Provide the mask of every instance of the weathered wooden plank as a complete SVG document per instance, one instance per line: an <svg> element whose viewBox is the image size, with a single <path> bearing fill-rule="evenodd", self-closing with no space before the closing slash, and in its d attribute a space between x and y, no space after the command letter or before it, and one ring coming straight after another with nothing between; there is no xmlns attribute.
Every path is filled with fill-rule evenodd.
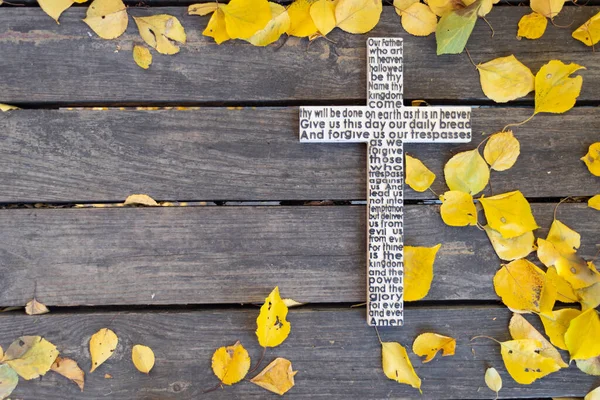
<svg viewBox="0 0 600 400"><path fill-rule="evenodd" d="M359 144L300 144L298 140L298 110L294 107L229 110L223 108L186 111L22 111L0 114L0 198L0 202L121 201L131 193L146 193L160 200L279 200L364 199L366 195L365 147ZM530 123L516 129L516 135L521 142L521 154L516 164L510 171L492 174L492 186L496 193L520 189L530 198L541 197L590 196L600 192L600 181L590 173L579 158L586 154L589 145L599 140L596 121L600 119L600 108L577 108L562 116L539 115ZM447 190L443 177L443 165L457 152L473 148L485 138L481 133L497 131L510 122L525 119L532 110L507 108L483 109L473 111L473 142L468 144L406 145L406 151L424 161L438 176L433 188L438 194ZM406 199L435 199L433 192L418 193L407 188Z"/></svg>
<svg viewBox="0 0 600 400"><path fill-rule="evenodd" d="M84 7L76 7L64 13L59 27L38 8L0 8L0 52L3 56L3 78L0 84L1 101L8 103L108 104L113 103L168 103L181 105L185 103L220 102L240 103L289 101L304 102L318 100L333 102L345 100L363 101L366 93L365 36L333 32L328 40L317 40L309 46L306 39L291 38L282 46L257 48L240 41L217 46L211 39L201 35L209 17L186 16L186 7L162 7L159 11L177 16L187 29L188 42L179 54L173 57L157 56L151 70L143 71L131 60L132 43L140 40L134 22L130 22L127 33L116 40L108 41L97 38L81 20L85 14ZM600 70L592 67L598 61L590 48L570 37L571 29L549 28L541 39L534 41L516 39L517 24L521 16L531 11L528 7L499 7L487 17L496 31L493 39L487 25L480 20L467 46L476 62L486 62L496 57L513 54L535 71L549 59L556 58L590 67L581 73L585 83L579 100L599 101ZM489 101L483 96L476 70L470 66L466 56L435 56L435 37L415 38L403 32L393 7L386 7L379 24L369 35L374 36L400 36L405 38L405 96L409 99L426 99L453 102L464 100L475 102ZM556 19L556 23L578 26L599 11L599 7L566 7ZM152 8L131 8L129 14L138 16L156 13Z"/></svg>
<svg viewBox="0 0 600 400"><path fill-rule="evenodd" d="M0 210L0 306L22 306L32 297L37 282L36 297L45 304L65 306L90 305L243 303L262 301L265 292L277 285L290 297L302 302L345 302L362 303L365 299L365 223L364 206L339 206L335 207L187 207L152 209L84 209ZM435 266L435 277L427 300L497 300L491 281L500 264L484 233L476 228L452 228L444 225L438 213L438 206L410 206L406 208L406 244L424 246L442 243ZM582 204L562 204L559 209L559 219L582 234L581 254L591 259L598 251L597 232L600 222L600 213ZM532 209L541 228L536 234L546 238L555 204L535 204Z"/></svg>
<svg viewBox="0 0 600 400"><path fill-rule="evenodd" d="M422 307L406 309L406 327L380 330L383 340L399 342L408 347L412 362L422 381L423 397L416 389L388 380L381 371L380 347L375 334L364 322L364 309L292 309L288 317L292 325L292 334L280 347L268 350L264 365L279 356L290 359L297 373L295 386L285 398L321 398L350 399L384 398L447 399L488 399L496 396L484 384L484 373L487 367L494 366L504 378L500 398L519 398L582 397L598 383L595 377L586 375L572 365L530 385L517 385L508 374L501 359L499 346L489 339L469 340L475 335L487 335L502 340L510 339L507 328L510 312L506 309L497 307L437 308ZM13 394L14 398L73 399L195 399L217 383L210 367L211 356L216 348L241 340L255 362L261 353L254 334L257 309L243 310L210 310L189 312L61 314L32 317L8 314L0 315L0 343L6 346L19 335L42 335L58 346L62 354L77 360L87 372L90 364L88 348L89 337L97 330L108 326L116 332L120 340L114 355L94 373L86 374L85 393L62 377L50 372L40 380L21 381ZM457 341L456 356L439 358L423 365L410 350L414 337L427 330L456 337ZM131 361L131 347L138 342L150 346L156 354L156 364L149 376L137 372ZM266 398L268 393L246 381L211 393L209 398ZM537 317L527 317L541 330ZM103 377L108 372L113 378L108 380Z"/></svg>

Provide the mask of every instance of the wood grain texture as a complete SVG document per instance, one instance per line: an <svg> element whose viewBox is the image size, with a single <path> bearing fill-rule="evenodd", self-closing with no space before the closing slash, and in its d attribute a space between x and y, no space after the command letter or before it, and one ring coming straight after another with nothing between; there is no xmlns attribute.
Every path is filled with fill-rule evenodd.
<svg viewBox="0 0 600 400"><path fill-rule="evenodd" d="M47 305L71 306L88 305L245 303L262 301L265 293L277 285L289 296L300 302L344 302L361 303L365 301L365 214L362 206L337 206L333 207L189 207L142 209L84 209L0 210L0 306L22 306L32 298L37 281L36 298ZM484 233L476 228L453 228L443 225L437 206L408 206L405 217L406 245L431 246L442 243L435 265L433 286L426 300L497 300L491 279L501 264ZM582 234L581 254L590 260L598 250L598 232L600 213L582 204L564 204L559 207L558 219ZM536 235L546 238L555 204L535 204L533 211L539 225Z"/></svg>
<svg viewBox="0 0 600 400"><path fill-rule="evenodd" d="M0 48L3 76L0 86L1 101L6 103L95 104L167 103L181 105L185 103L231 103L324 101L333 103L345 100L364 101L366 90L365 36L347 34L337 30L330 35L330 40L317 40L309 46L307 39L289 38L282 47L256 48L242 41L236 41L217 46L212 39L200 35L210 17L188 16L186 7L166 7L159 10L178 17L186 28L189 41L176 56L155 56L154 63L148 71L141 70L132 60L131 51L133 43L141 41L133 20L124 36L110 41L99 39L82 21L86 8L78 7L68 10L61 19L60 27L38 8L2 7L0 11ZM493 39L489 28L483 21L479 21L468 44L471 54L476 62L485 62L497 57L513 54L535 72L553 57L590 67L580 74L585 78L580 100L600 101L600 70L591 67L597 63L597 58L590 48L571 37L571 30L551 26L540 40L516 40L517 23L523 15L530 12L529 7L499 7L487 16L495 31ZM405 98L413 99L442 100L446 102L469 101L473 103L488 102L481 91L477 72L469 63L466 55L435 56L435 37L418 38L407 35L400 26L399 17L391 7L386 7L378 25L369 36L405 37ZM578 26L600 10L596 7L566 7L555 20L556 24ZM130 15L141 16L156 13L153 8L129 8Z"/></svg>
<svg viewBox="0 0 600 400"><path fill-rule="evenodd" d="M0 114L0 202L116 201L120 202L133 193L146 193L159 200L328 200L366 199L366 148L360 144L301 144L298 140L298 108L291 107L230 110L223 108L212 108L189 111L52 111L30 110ZM515 166L509 171L492 173L492 185L495 193L520 189L528 198L547 197L590 196L600 193L600 181L590 173L580 159L599 137L596 121L600 120L600 108L577 108L563 115L538 115L529 123L515 130L516 137L521 141L521 154ZM525 119L532 110L509 108L482 108L473 110L473 142L465 144L407 144L405 152L421 159L438 176L432 190L440 194L447 190L442 167L457 152L474 148L485 138L482 134L497 131L510 122ZM432 192L417 193L407 187L405 194L406 199L436 199ZM489 196L489 186L484 193Z"/></svg>
<svg viewBox="0 0 600 400"><path fill-rule="evenodd" d="M291 309L288 319L292 325L291 335L280 347L268 350L264 366L277 356L290 359L297 373L295 386L285 398L323 398L346 399L386 398L440 399L492 399L496 396L484 384L484 373L487 367L494 366L503 378L502 398L520 398L581 397L597 385L597 377L586 375L572 365L530 385L517 385L505 370L500 354L500 346L488 339L469 340L475 335L487 335L503 341L510 339L507 327L510 313L507 309L496 307L438 308L420 307L406 310L406 327L380 330L383 340L399 342L408 348L413 366L422 380L423 397L416 389L388 380L381 370L380 347L374 331L364 323L364 309ZM39 380L21 381L13 394L14 398L37 399L195 399L199 398L220 399L271 398L266 391L246 381L202 397L202 392L218 383L210 368L210 360L215 348L241 341L255 362L261 354L254 332L258 307L243 310L212 310L187 312L62 314L33 317L7 314L0 315L0 343L6 346L20 335L42 335L56 345L64 356L75 359L85 371L89 371L88 340L95 331L108 326L119 335L119 344L113 356L92 374L86 374L85 390L82 394L75 385L57 374L49 373ZM456 356L442 358L439 354L431 363L424 364L410 351L414 338L422 332L436 332L457 338ZM136 371L131 361L131 347L139 343L150 346L156 354L156 364L149 377ZM537 317L529 316L529 320L540 330L541 326ZM104 379L104 373L112 375L113 379Z"/></svg>

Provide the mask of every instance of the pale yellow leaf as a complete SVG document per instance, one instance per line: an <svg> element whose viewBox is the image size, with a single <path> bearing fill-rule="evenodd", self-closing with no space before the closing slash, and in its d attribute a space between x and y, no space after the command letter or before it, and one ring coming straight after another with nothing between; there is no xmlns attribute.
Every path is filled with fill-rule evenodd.
<svg viewBox="0 0 600 400"><path fill-rule="evenodd" d="M581 90L583 80L582 76L570 77L571 74L585 67L572 63L567 65L558 60L553 60L541 67L535 78L535 109L534 113L546 112L551 113L564 113L573 107Z"/></svg>
<svg viewBox="0 0 600 400"><path fill-rule="evenodd" d="M572 360L584 359L588 359L600 356L600 324L600 320L598 313L595 309L589 309L570 321L569 327L566 332L564 339Z"/></svg>
<svg viewBox="0 0 600 400"><path fill-rule="evenodd" d="M455 354L456 341L454 338L433 333L423 333L418 336L413 343L412 349L415 354L421 357L425 356L423 363L430 362L441 349L442 353L442 356L451 356Z"/></svg>
<svg viewBox="0 0 600 400"><path fill-rule="evenodd" d="M146 47L138 45L135 45L133 49L133 58L137 65L144 69L148 69L152 63L152 55Z"/></svg>
<svg viewBox="0 0 600 400"><path fill-rule="evenodd" d="M534 40L542 37L546 29L548 21L546 17L536 12L531 13L523 16L520 20L518 24L518 30L517 37L520 38L524 37L525 38Z"/></svg>
<svg viewBox="0 0 600 400"><path fill-rule="evenodd" d="M421 379L417 376L411 363L406 350L403 346L396 342L382 342L382 365L385 375L390 379L400 383L407 384L417 389L421 392Z"/></svg>
<svg viewBox="0 0 600 400"><path fill-rule="evenodd" d="M546 17L551 19L555 17L562 9L566 0L531 0L530 5L533 11L538 13Z"/></svg>
<svg viewBox="0 0 600 400"><path fill-rule="evenodd" d="M260 345L264 347L275 347L280 345L288 336L291 330L291 325L286 319L288 308L280 297L279 289L277 286L265 300L265 302L261 308L260 313L256 321L257 325L256 334Z"/></svg>
<svg viewBox="0 0 600 400"><path fill-rule="evenodd" d="M338 0L336 8L336 16L337 26L341 29L347 32L357 34L362 34L368 32L374 28L379 21L382 10L382 2L379 0Z"/></svg>
<svg viewBox="0 0 600 400"><path fill-rule="evenodd" d="M600 12L599 12L574 31L572 34L572 37L582 42L588 46L592 46L596 44L600 41Z"/></svg>
<svg viewBox="0 0 600 400"><path fill-rule="evenodd" d="M290 26L290 18L286 9L281 5L271 2L269 4L271 10L272 18L263 29L256 32L248 41L255 46L266 46L278 40L280 36L287 32Z"/></svg>
<svg viewBox="0 0 600 400"><path fill-rule="evenodd" d="M576 254L567 254L559 252L553 244L546 240L539 238L537 239L538 247L537 255L541 262L548 267L554 267L560 277L564 278L575 290L579 289L586 288L600 282L600 275L593 264L584 260Z"/></svg>
<svg viewBox="0 0 600 400"><path fill-rule="evenodd" d="M580 315L582 312L576 309L566 308L553 311L551 316L545 315L540 315L546 334L549 338L552 344L561 349L567 350L567 347L564 338L566 332L572 319L573 319Z"/></svg>
<svg viewBox="0 0 600 400"><path fill-rule="evenodd" d="M534 233L530 231L516 237L508 239L504 238L500 233L494 230L487 225L483 226L483 227L496 253L501 260L512 261L521 258L523 258L530 254L535 248L534 244L535 240Z"/></svg>
<svg viewBox="0 0 600 400"><path fill-rule="evenodd" d="M444 173L446 182L450 190L457 190L474 195L482 191L487 185L489 181L490 173L488 166L484 159L483 159L476 148L472 150L462 152L453 156L446 164L444 168Z"/></svg>
<svg viewBox="0 0 600 400"><path fill-rule="evenodd" d="M309 37L319 32L313 20L310 13L311 6L317 1L315 0L296 0L288 7L287 11L290 19L290 25L286 33L291 36L302 37Z"/></svg>
<svg viewBox="0 0 600 400"><path fill-rule="evenodd" d="M512 338L516 340L523 339L532 339L538 341L541 345L538 354L545 357L551 358L562 368L568 368L568 364L565 363L557 349L549 342L545 338L542 334L538 331L522 316L518 314L513 314L509 324L509 331Z"/></svg>
<svg viewBox="0 0 600 400"><path fill-rule="evenodd" d="M113 331L107 328L102 328L91 337L89 344L91 359L91 367L90 374L109 358L112 356L118 344L118 337Z"/></svg>
<svg viewBox="0 0 600 400"><path fill-rule="evenodd" d="M213 371L223 384L228 385L234 384L244 379L250 367L251 361L247 351L238 341L233 346L221 347L214 352L212 359L212 367Z"/></svg>
<svg viewBox="0 0 600 400"><path fill-rule="evenodd" d="M0 111L5 112L16 110L19 110L19 108L15 106L0 103Z"/></svg>
<svg viewBox="0 0 600 400"><path fill-rule="evenodd" d="M219 3L215 2L211 3L205 3L193 4L188 7L188 14L191 15L195 15L204 16L214 12L218 9L219 5Z"/></svg>
<svg viewBox="0 0 600 400"><path fill-rule="evenodd" d="M580 159L585 163L588 168L589 172L596 176L600 176L600 142L595 142L589 146L588 153Z"/></svg>
<svg viewBox="0 0 600 400"><path fill-rule="evenodd" d="M485 382L489 389L495 392L498 398L498 393L502 387L502 381L501 377L495 368L491 367L486 369L485 376Z"/></svg>
<svg viewBox="0 0 600 400"><path fill-rule="evenodd" d="M416 301L425 297L429 292L433 278L433 268L436 255L442 244L431 247L422 247L404 246L404 301Z"/></svg>
<svg viewBox="0 0 600 400"><path fill-rule="evenodd" d="M16 372L8 365L4 364L0 364L0 399L7 399L11 394L16 387L18 383L18 376Z"/></svg>
<svg viewBox="0 0 600 400"><path fill-rule="evenodd" d="M584 288L577 289L575 292L580 302L582 307L582 311L585 311L591 308L595 308L600 306L600 282L594 284Z"/></svg>
<svg viewBox="0 0 600 400"><path fill-rule="evenodd" d="M588 207L598 210L600 210L600 194L594 196L588 200Z"/></svg>
<svg viewBox="0 0 600 400"><path fill-rule="evenodd" d="M584 400L600 400L600 387L597 387L588 393L584 398Z"/></svg>
<svg viewBox="0 0 600 400"><path fill-rule="evenodd" d="M411 5L419 2L419 0L393 0L393 5L397 14L401 16L402 16L403 12L407 10Z"/></svg>
<svg viewBox="0 0 600 400"><path fill-rule="evenodd" d="M48 372L56 359L59 353L55 346L51 343L39 336L23 336L12 343L7 350L3 360L7 364L21 377L26 380L34 379L44 375Z"/></svg>
<svg viewBox="0 0 600 400"><path fill-rule="evenodd" d="M128 17L125 5L121 0L94 0L90 5L87 11L86 17L83 21L99 36L104 39L114 39L122 35L128 27Z"/></svg>
<svg viewBox="0 0 600 400"><path fill-rule="evenodd" d="M560 369L562 367L552 358L546 357L540 354L542 347L541 343L537 340L531 339L520 339L505 342L501 342L501 354L507 370L513 379L520 384L530 384L539 379Z"/></svg>
<svg viewBox="0 0 600 400"><path fill-rule="evenodd" d="M592 358L581 360L575 360L578 368L583 372L589 375L600 376L600 356Z"/></svg>
<svg viewBox="0 0 600 400"><path fill-rule="evenodd" d="M520 62L513 54L509 56L497 58L488 62L477 65L480 76L480 81L483 92L489 98L498 103L504 103L524 96L534 90L535 78L530 69Z"/></svg>
<svg viewBox="0 0 600 400"><path fill-rule="evenodd" d="M226 29L225 15L220 8L214 12L205 29L203 32L203 36L212 37L218 45L225 41L231 39Z"/></svg>
<svg viewBox="0 0 600 400"><path fill-rule="evenodd" d="M289 308L301 306L306 304L308 303L302 303L290 298L286 298L282 300L287 307Z"/></svg>
<svg viewBox="0 0 600 400"><path fill-rule="evenodd" d="M476 14L480 17L484 17L492 11L493 7L493 5L498 3L501 0L481 0L481 3L479 8ZM465 6L469 6L477 1L478 0L462 0L462 2Z"/></svg>
<svg viewBox="0 0 600 400"><path fill-rule="evenodd" d="M431 9L436 15L441 17L449 13L455 9L457 4L454 0L426 0L425 2Z"/></svg>
<svg viewBox="0 0 600 400"><path fill-rule="evenodd" d="M69 358L65 358L58 356L51 367L51 370L65 377L75 383L80 389L82 392L84 389L84 371L78 366L77 362Z"/></svg>
<svg viewBox="0 0 600 400"><path fill-rule="evenodd" d="M545 282L545 273L534 264L525 259L519 259L501 267L494 276L493 281L495 292L502 300L505 305L515 312L525 313L533 311L539 312L540 298Z"/></svg>
<svg viewBox="0 0 600 400"><path fill-rule="evenodd" d="M477 225L478 214L471 195L467 193L459 191L448 191L439 197L442 202L440 209L440 212L442 219L446 225L453 226L468 226Z"/></svg>
<svg viewBox="0 0 600 400"><path fill-rule="evenodd" d="M31 315L39 315L49 313L49 309L43 304L38 301L36 301L38 300L34 298L26 304L25 309L26 314Z"/></svg>
<svg viewBox="0 0 600 400"><path fill-rule="evenodd" d="M406 182L414 191L423 192L429 188L437 176L427 168L419 159L407 155L405 156L406 178Z"/></svg>
<svg viewBox="0 0 600 400"><path fill-rule="evenodd" d="M492 169L498 171L504 171L511 168L515 163L520 153L520 143L514 136L512 131L503 131L492 135L487 142L484 149L484 157Z"/></svg>
<svg viewBox="0 0 600 400"><path fill-rule="evenodd" d="M251 382L263 388L279 395L283 395L291 389L295 384L294 377L298 371L293 371L292 365L289 360L282 358L277 358L269 364L266 368L253 378L252 377Z"/></svg>
<svg viewBox="0 0 600 400"><path fill-rule="evenodd" d="M160 14L146 17L133 17L136 23L140 34L143 40L150 46L162 54L170 55L178 53L181 49L172 42L186 43L186 34L184 28L176 17L165 14Z"/></svg>
<svg viewBox="0 0 600 400"><path fill-rule="evenodd" d="M434 32L435 32L437 24L437 17L427 5L417 2L408 7L402 14L401 19L401 24L405 31L414 36L427 36Z"/></svg>
<svg viewBox="0 0 600 400"><path fill-rule="evenodd" d="M135 205L138 206L158 206L158 203L153 199L149 196L145 194L136 194L128 196L124 203L125 206Z"/></svg>
<svg viewBox="0 0 600 400"><path fill-rule="evenodd" d="M335 9L336 5L335 1L331 0L317 0L310 8L310 14L312 19L314 23L321 35L326 35L334 29L336 25L335 14Z"/></svg>
<svg viewBox="0 0 600 400"><path fill-rule="evenodd" d="M257 32L265 27L272 17L271 13L271 9L267 0L231 0L229 3L220 7L224 14L227 33L233 39L249 39Z"/></svg>
<svg viewBox="0 0 600 400"><path fill-rule="evenodd" d="M155 358L154 353L151 348L143 345L137 344L132 349L132 360L134 365L140 372L148 374L153 367L155 362Z"/></svg>
<svg viewBox="0 0 600 400"><path fill-rule="evenodd" d="M82 3L88 0L38 0L38 3L44 12L50 16L58 23L60 15L71 6L74 2Z"/></svg>

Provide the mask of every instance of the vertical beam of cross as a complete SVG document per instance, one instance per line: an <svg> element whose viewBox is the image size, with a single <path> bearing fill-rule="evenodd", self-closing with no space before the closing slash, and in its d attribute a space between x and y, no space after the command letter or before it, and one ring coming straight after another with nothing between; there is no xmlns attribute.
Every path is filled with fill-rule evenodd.
<svg viewBox="0 0 600 400"><path fill-rule="evenodd" d="M332 142L367 143L367 321L370 326L403 326L404 262L403 185L404 179L403 142L422 143L469 142L471 138L470 107L403 107L403 43L401 38L369 38L367 44L367 106L333 107L300 107L300 142Z"/></svg>

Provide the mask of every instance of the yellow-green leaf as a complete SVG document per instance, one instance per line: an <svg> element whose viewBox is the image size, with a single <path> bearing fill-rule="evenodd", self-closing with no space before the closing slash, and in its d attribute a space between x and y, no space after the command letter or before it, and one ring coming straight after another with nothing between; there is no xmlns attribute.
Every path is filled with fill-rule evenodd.
<svg viewBox="0 0 600 400"><path fill-rule="evenodd" d="M573 107L581 90L583 80L582 76L570 77L571 74L585 67L573 63L567 65L558 60L553 60L541 67L535 78L535 113L545 112L552 113L564 113Z"/></svg>
<svg viewBox="0 0 600 400"><path fill-rule="evenodd" d="M567 347L564 338L566 332L572 319L578 317L582 312L576 309L566 308L553 311L551 316L544 315L540 315L541 320L546 334L549 338L552 344L561 349L567 350Z"/></svg>
<svg viewBox="0 0 600 400"><path fill-rule="evenodd" d="M283 395L295 385L294 377L298 371L293 371L292 365L289 360L282 358L277 358L272 362L261 372L258 375L251 379L251 382L263 388L279 395Z"/></svg>
<svg viewBox="0 0 600 400"><path fill-rule="evenodd" d="M488 62L477 65L480 76L480 81L483 92L489 98L498 103L504 103L524 96L534 90L535 79L530 69L519 61L513 54L509 56L497 58Z"/></svg>
<svg viewBox="0 0 600 400"><path fill-rule="evenodd" d="M520 38L524 37L525 38L534 40L542 37L546 29L548 21L546 17L536 12L531 13L523 16L520 20L518 24L518 30L517 37Z"/></svg>
<svg viewBox="0 0 600 400"><path fill-rule="evenodd" d="M423 333L418 336L413 343L412 349L415 354L421 357L426 356L422 363L426 363L432 360L441 349L442 353L442 356L451 356L455 354L456 340L454 338L433 333Z"/></svg>
<svg viewBox="0 0 600 400"><path fill-rule="evenodd" d="M598 313L595 309L589 309L570 321L569 327L565 334L565 343L572 359L588 359L600 356L600 330L600 319Z"/></svg>
<svg viewBox="0 0 600 400"><path fill-rule="evenodd" d="M598 210L600 210L600 194L594 196L588 200L588 207Z"/></svg>
<svg viewBox="0 0 600 400"><path fill-rule="evenodd" d="M144 69L148 69L152 63L152 55L148 48L139 45L135 45L133 49L133 58L137 65Z"/></svg>
<svg viewBox="0 0 600 400"><path fill-rule="evenodd" d="M214 352L212 359L212 367L213 371L223 384L228 385L232 385L244 379L249 370L251 361L247 351L238 340L233 346L221 347Z"/></svg>
<svg viewBox="0 0 600 400"><path fill-rule="evenodd" d="M430 247L422 247L404 246L404 301L416 301L425 297L429 292L433 278L433 268L436 255L442 244L437 244L436 246Z"/></svg>
<svg viewBox="0 0 600 400"><path fill-rule="evenodd" d="M317 0L310 8L310 14L313 21L318 30L322 35L326 35L334 29L336 25L335 14L335 9L336 5L335 1L331 0Z"/></svg>
<svg viewBox="0 0 600 400"><path fill-rule="evenodd" d="M288 308L280 297L279 289L277 286L265 300L265 302L261 308L260 313L257 319L257 327L256 334L260 345L264 347L275 347L280 345L288 336L291 330L291 325L286 319Z"/></svg>
<svg viewBox="0 0 600 400"><path fill-rule="evenodd" d="M496 253L501 260L512 261L517 259L526 257L528 255L534 250L535 246L534 247L535 238L532 231L527 232L519 236L508 239L504 238L500 233L494 230L485 224L484 229Z"/></svg>
<svg viewBox="0 0 600 400"><path fill-rule="evenodd" d="M401 19L401 24L405 31L414 36L427 36L436 31L437 21L438 23L437 17L427 5L417 2L408 7L402 14Z"/></svg>
<svg viewBox="0 0 600 400"><path fill-rule="evenodd" d="M248 39L258 31L264 28L272 18L271 9L267 0L232 0L227 4L219 8L223 11L228 35L233 39Z"/></svg>
<svg viewBox="0 0 600 400"><path fill-rule="evenodd" d="M540 312L540 298L545 282L545 273L534 264L525 259L519 259L501 267L494 276L493 281L495 292L502 300L504 304L514 312L526 313L531 311Z"/></svg>
<svg viewBox="0 0 600 400"><path fill-rule="evenodd" d="M406 183L414 190L418 192L423 192L429 188L437 176L427 168L419 159L407 155L405 156L406 162Z"/></svg>
<svg viewBox="0 0 600 400"><path fill-rule="evenodd" d="M591 173L596 176L600 176L600 142L597 142L590 145L587 154L583 157L581 159L586 165Z"/></svg>
<svg viewBox="0 0 600 400"><path fill-rule="evenodd" d="M0 364L0 399L7 399L16 387L18 383L18 376L16 372L9 366L5 364Z"/></svg>
<svg viewBox="0 0 600 400"><path fill-rule="evenodd" d="M486 370L485 377L485 382L489 389L496 392L496 398L498 398L498 393L502 387L502 380L499 374L495 368L491 367Z"/></svg>
<svg viewBox="0 0 600 400"><path fill-rule="evenodd" d="M421 392L421 379L417 376L411 363L406 350L403 346L396 342L382 342L382 365L385 375L390 379L400 383L407 384L417 389Z"/></svg>
<svg viewBox="0 0 600 400"><path fill-rule="evenodd" d="M588 46L592 46L596 44L600 41L600 12L599 12L574 31L572 34L572 37L582 42Z"/></svg>
<svg viewBox="0 0 600 400"><path fill-rule="evenodd" d="M520 191L514 191L486 198L482 196L479 200L483 207L488 224L493 229L499 232L505 238L514 238L522 235L527 232L537 229L538 226L532 214L530 205Z"/></svg>
<svg viewBox="0 0 600 400"><path fill-rule="evenodd" d="M552 344L546 340L544 336L538 331L522 316L518 314L513 314L509 324L509 331L512 338L516 340L523 339L532 339L537 341L542 345L538 353L542 356L552 358L562 368L568 368L568 364L564 362L560 354Z"/></svg>
<svg viewBox="0 0 600 400"><path fill-rule="evenodd" d="M86 17L83 21L99 36L104 39L114 39L122 35L128 27L128 17L125 5L121 0L94 0L89 7L87 11Z"/></svg>
<svg viewBox="0 0 600 400"><path fill-rule="evenodd" d="M23 336L13 342L7 350L3 361L10 366L19 376L26 380L34 379L44 375L48 372L56 359L59 353L55 346L51 343L39 336Z"/></svg>
<svg viewBox="0 0 600 400"><path fill-rule="evenodd" d="M539 379L560 369L562 367L552 358L546 357L540 354L542 350L542 345L538 340L530 339L519 339L500 343L501 345L501 354L507 370L513 379L520 384L530 384Z"/></svg>
<svg viewBox="0 0 600 400"><path fill-rule="evenodd" d="M357 34L363 34L373 29L379 21L382 10L382 2L379 0L338 0L336 7L335 14L337 26L341 29L347 32Z"/></svg>
<svg viewBox="0 0 600 400"><path fill-rule="evenodd" d="M515 163L520 153L520 143L514 136L512 131L503 131L492 135L487 142L484 149L484 158L493 170L500 171L504 171L511 168Z"/></svg>
<svg viewBox="0 0 600 400"><path fill-rule="evenodd" d="M446 13L440 19L436 28L437 55L448 54L458 54L463 51L472 32L477 20L479 10L482 6L483 0L477 0L467 7Z"/></svg>
<svg viewBox="0 0 600 400"><path fill-rule="evenodd" d="M91 337L89 345L91 360L91 364L92 362L90 374L109 358L112 356L118 344L118 337L113 331L107 328L102 328Z"/></svg>
<svg viewBox="0 0 600 400"><path fill-rule="evenodd" d="M151 348L143 345L137 344L132 349L132 360L135 366L140 372L148 374L153 367L155 362L155 358L154 353Z"/></svg>
<svg viewBox="0 0 600 400"><path fill-rule="evenodd" d="M186 41L186 34L184 28L176 17L165 14L160 14L147 17L133 17L136 23L141 36L148 45L155 49L160 53L170 55L178 53L181 49L171 41L175 41L184 44Z"/></svg>
<svg viewBox="0 0 600 400"><path fill-rule="evenodd" d="M447 184L451 191L457 190L474 195L482 191L487 185L489 181L490 173L488 166L484 159L482 158L477 149L462 152L455 155L447 162L444 168L444 173Z"/></svg>
<svg viewBox="0 0 600 400"><path fill-rule="evenodd" d="M442 219L446 225L453 226L458 226L477 225L477 211L471 195L467 193L459 191L448 191L439 197L442 202L440 209L440 212Z"/></svg>

